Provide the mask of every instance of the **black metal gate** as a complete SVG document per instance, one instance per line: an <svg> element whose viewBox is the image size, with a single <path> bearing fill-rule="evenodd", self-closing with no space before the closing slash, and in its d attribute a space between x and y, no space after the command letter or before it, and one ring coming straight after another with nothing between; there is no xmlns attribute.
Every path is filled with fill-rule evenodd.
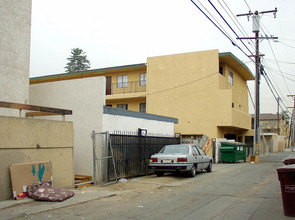
<svg viewBox="0 0 295 220"><path fill-rule="evenodd" d="M149 160L151 155L160 151L160 149L166 145L171 144L180 144L180 137L160 137L148 136L130 135L114 134L110 134L110 143L112 147L108 149L113 149L113 155L118 178L126 178L138 176L145 175L149 173L148 166ZM111 172L113 169L108 169L108 180L111 181L116 179L115 172ZM112 161L108 161L108 167L110 168L113 166ZM111 154L111 152L108 153Z"/></svg>

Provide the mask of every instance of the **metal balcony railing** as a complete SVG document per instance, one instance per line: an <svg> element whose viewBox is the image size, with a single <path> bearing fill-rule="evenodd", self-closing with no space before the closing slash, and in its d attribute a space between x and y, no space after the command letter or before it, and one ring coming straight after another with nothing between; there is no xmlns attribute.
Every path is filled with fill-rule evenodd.
<svg viewBox="0 0 295 220"><path fill-rule="evenodd" d="M107 84L106 93L108 95L121 94L130 93L145 92L146 90L146 81L133 81L129 82L125 82L113 83L109 86Z"/></svg>

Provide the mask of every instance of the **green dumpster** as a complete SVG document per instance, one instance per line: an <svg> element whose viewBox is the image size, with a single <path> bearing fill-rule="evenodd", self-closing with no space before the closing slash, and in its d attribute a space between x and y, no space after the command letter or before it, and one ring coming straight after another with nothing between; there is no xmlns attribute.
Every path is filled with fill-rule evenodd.
<svg viewBox="0 0 295 220"><path fill-rule="evenodd" d="M225 142L221 142L221 146L220 150L221 154L221 162L236 162L241 160L245 162L246 160L246 151L247 145L243 143L236 142L232 143Z"/></svg>

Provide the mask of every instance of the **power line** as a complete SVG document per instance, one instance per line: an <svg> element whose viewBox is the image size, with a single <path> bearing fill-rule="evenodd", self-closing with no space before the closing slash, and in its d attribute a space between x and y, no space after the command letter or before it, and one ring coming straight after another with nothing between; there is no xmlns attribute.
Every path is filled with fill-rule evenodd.
<svg viewBox="0 0 295 220"><path fill-rule="evenodd" d="M232 39L231 39L229 35L219 22L217 20L210 12L199 0L197 0L199 3L204 9L205 10L206 10L208 14L212 17L213 21L214 19L215 21L219 26L221 30L222 29L225 34L229 37L231 41L235 41Z"/></svg>
<svg viewBox="0 0 295 220"><path fill-rule="evenodd" d="M224 0L222 0L224 4L227 7L225 8L222 3L218 0L217 0L220 5L235 25L243 36L246 36L247 34L244 28L243 27L237 19L233 13ZM254 46L252 41L251 40L247 40L248 44L250 44L254 50Z"/></svg>
<svg viewBox="0 0 295 220"><path fill-rule="evenodd" d="M181 87L186 86L193 83L203 80L212 76L218 73L219 75L219 72L215 72L215 73L210 74L204 77L191 81L187 83L186 83L173 87L159 91L153 92L146 95L152 95L165 92L171 90L176 89Z"/></svg>
<svg viewBox="0 0 295 220"><path fill-rule="evenodd" d="M276 93L278 97L280 97L282 99L281 97L284 97L284 94L281 89L278 83L276 82L275 77L274 77L272 75L268 74L266 75L268 79ZM267 72L272 73L271 68L270 69L266 63L265 62L264 67L266 67L269 71ZM266 74L265 68L263 68L262 72L264 72ZM273 78L271 81L270 77L268 76L271 76L273 77L271 78ZM276 84L276 88L273 83L274 82ZM277 90L278 88L279 92ZM273 80L273 81L272 83L272 81Z"/></svg>
<svg viewBox="0 0 295 220"><path fill-rule="evenodd" d="M291 48L295 48L295 47L287 44L280 41L277 42L280 43Z"/></svg>
<svg viewBox="0 0 295 220"><path fill-rule="evenodd" d="M282 38L280 36L280 39L290 41L295 41L295 39Z"/></svg>
<svg viewBox="0 0 295 220"><path fill-rule="evenodd" d="M268 86L274 96L275 99L280 98L282 100L281 104L282 103L287 111L289 111L287 108L287 107L283 101L279 94L275 88L273 84L268 76L268 74L264 71L266 70L261 70L263 71L263 75ZM274 90L276 92L277 96L274 94Z"/></svg>
<svg viewBox="0 0 295 220"><path fill-rule="evenodd" d="M236 36L238 38L239 38L238 34L237 34L225 19L221 14L219 11L210 0L208 0L211 5L220 16L227 25L232 31ZM241 42L250 53L252 55L253 55L252 51L248 48L242 40L240 40Z"/></svg>
<svg viewBox="0 0 295 220"><path fill-rule="evenodd" d="M207 19L209 19L210 22L214 24L217 29L222 32L223 35L227 37L225 38L228 38L234 46L238 47L239 50L248 57L248 56L245 52L245 51L240 48L226 33L222 30L221 29L206 13L192 0L190 1L205 15ZM251 58L249 58L253 61L251 62L254 62Z"/></svg>
<svg viewBox="0 0 295 220"><path fill-rule="evenodd" d="M250 13L252 11L246 0L244 0L244 1L247 6L249 10Z"/></svg>
<svg viewBox="0 0 295 220"><path fill-rule="evenodd" d="M280 104L279 105L283 111L285 108L285 112L286 110L289 114L290 112L287 107L285 103L283 101L280 96L275 96L274 92L271 87L269 83L270 83L272 82L268 80L270 79L265 77L265 80L267 84L275 99L277 100L278 97L281 101L282 102L279 102L283 104L283 106Z"/></svg>
<svg viewBox="0 0 295 220"><path fill-rule="evenodd" d="M284 72L281 71L281 73L282 73L289 76L294 77L295 77L295 75L293 74L288 73ZM270 69L274 71L275 72L280 72L279 70L272 68L268 67L268 69ZM286 79L286 76L285 77Z"/></svg>
<svg viewBox="0 0 295 220"><path fill-rule="evenodd" d="M279 60L276 60L279 62L289 64L295 64L295 62L291 62ZM263 58L266 60L270 60L275 61L274 59L267 58Z"/></svg>
<svg viewBox="0 0 295 220"><path fill-rule="evenodd" d="M276 63L278 67L282 77L283 77L283 79L287 89L288 89L289 93L291 93L289 88L285 80L284 76L283 76L279 65L277 61L276 56L270 43L268 39L268 42L274 57L276 61Z"/></svg>

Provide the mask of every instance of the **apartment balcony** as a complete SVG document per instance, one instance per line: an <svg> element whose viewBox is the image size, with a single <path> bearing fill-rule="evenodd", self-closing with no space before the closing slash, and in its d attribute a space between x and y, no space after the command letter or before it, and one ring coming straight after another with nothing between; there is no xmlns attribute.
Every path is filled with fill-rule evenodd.
<svg viewBox="0 0 295 220"><path fill-rule="evenodd" d="M133 81L129 82L111 83L107 83L106 90L106 99L108 100L132 98L145 97L146 95L146 81Z"/></svg>

